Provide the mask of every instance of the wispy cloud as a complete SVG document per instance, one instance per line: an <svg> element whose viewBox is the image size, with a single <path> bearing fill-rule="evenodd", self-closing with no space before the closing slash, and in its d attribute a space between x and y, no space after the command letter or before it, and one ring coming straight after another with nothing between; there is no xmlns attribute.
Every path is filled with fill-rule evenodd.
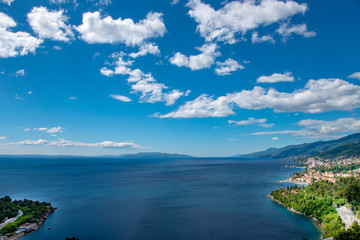
<svg viewBox="0 0 360 240"><path fill-rule="evenodd" d="M133 101L129 98L125 96L121 95L112 94L110 95L109 96L109 97L123 102L130 102Z"/></svg>
<svg viewBox="0 0 360 240"><path fill-rule="evenodd" d="M360 80L360 72L356 72L348 76L348 78L356 79Z"/></svg>
<svg viewBox="0 0 360 240"><path fill-rule="evenodd" d="M25 75L25 70L23 69L19 69L21 70L16 71L15 75L18 77L21 77Z"/></svg>
<svg viewBox="0 0 360 240"><path fill-rule="evenodd" d="M55 141L50 141L42 139L34 140L27 139L27 140L20 141L18 142L10 143L8 144L15 145L40 145L47 146L68 147L78 147L99 148L126 148L141 149L144 148L131 142L120 142L106 141L95 143L74 142L63 139L59 139Z"/></svg>
<svg viewBox="0 0 360 240"><path fill-rule="evenodd" d="M33 128L33 131L42 131L46 132L50 134L58 133L62 133L65 128L63 127L58 126L58 127L47 128L43 127L37 128ZM26 127L25 131L29 131L31 129L27 128Z"/></svg>
<svg viewBox="0 0 360 240"><path fill-rule="evenodd" d="M331 121L318 120L312 119L305 119L298 122L297 121L297 125L303 129L295 130L269 131L265 132L255 132L250 135L270 135L285 134L289 134L294 136L310 138L332 138L348 134L355 133L360 131L360 119L352 118L341 118Z"/></svg>
<svg viewBox="0 0 360 240"><path fill-rule="evenodd" d="M237 121L229 120L228 121L229 124L241 125L244 126L249 125L262 124L266 122L267 120L266 118L260 119L256 119L252 117L251 117L246 120Z"/></svg>

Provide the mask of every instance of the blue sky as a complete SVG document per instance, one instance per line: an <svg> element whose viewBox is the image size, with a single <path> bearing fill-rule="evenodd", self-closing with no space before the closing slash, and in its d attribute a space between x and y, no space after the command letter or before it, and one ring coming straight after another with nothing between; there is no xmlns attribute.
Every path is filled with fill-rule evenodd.
<svg viewBox="0 0 360 240"><path fill-rule="evenodd" d="M197 156L227 156L306 142L336 138L360 131L360 49L359 44L360 2L356 0L302 1L258 0L230 1L198 0L140 0L136 1L94 0L40 0L36 1L14 0L0 0L0 154L65 154L88 155L119 154L152 151L189 154Z"/></svg>

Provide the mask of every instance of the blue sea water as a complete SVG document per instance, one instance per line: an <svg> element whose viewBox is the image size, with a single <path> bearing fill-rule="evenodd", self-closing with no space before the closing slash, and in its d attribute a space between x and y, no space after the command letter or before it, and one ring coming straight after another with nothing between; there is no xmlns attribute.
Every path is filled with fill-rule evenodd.
<svg viewBox="0 0 360 240"><path fill-rule="evenodd" d="M142 239L146 240L171 239L215 239L228 240L232 239L257 240L289 240L306 238L310 240L320 239L320 232L311 219L288 211L266 197L270 192L287 184L275 182L288 177L295 170L284 166L291 160L260 160L219 158L215 159L166 159L160 160L97 158L0 158L0 196L8 195L15 199L29 199L50 202L58 208L48 219L40 229L24 237L25 240L59 239L63 240L67 237L77 237L81 240L94 239Z"/></svg>

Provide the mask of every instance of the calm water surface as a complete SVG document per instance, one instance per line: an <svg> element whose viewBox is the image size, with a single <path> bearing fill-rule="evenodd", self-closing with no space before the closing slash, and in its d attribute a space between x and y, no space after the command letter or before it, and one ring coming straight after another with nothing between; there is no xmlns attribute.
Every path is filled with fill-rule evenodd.
<svg viewBox="0 0 360 240"><path fill-rule="evenodd" d="M295 170L284 166L289 160L206 159L166 160L113 159L87 158L40 159L2 158L0 162L0 196L9 195L14 199L30 199L49 202L58 208L39 230L26 236L23 240L60 239L76 236L81 240L92 239L144 239L148 240L169 239L211 239L278 240L307 239L311 240L320 239L320 232L310 219L290 212L268 199L269 192L286 184L275 182L289 176Z"/></svg>

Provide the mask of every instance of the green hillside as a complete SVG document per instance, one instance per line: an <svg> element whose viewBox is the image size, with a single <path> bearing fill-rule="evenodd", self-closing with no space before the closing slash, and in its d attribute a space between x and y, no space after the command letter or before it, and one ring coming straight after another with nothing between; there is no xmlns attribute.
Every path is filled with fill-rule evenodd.
<svg viewBox="0 0 360 240"><path fill-rule="evenodd" d="M317 155L322 152L327 152L325 151L336 149L339 147L358 142L360 141L360 133L356 133L358 134L353 134L336 140L326 141L319 141L311 143L306 143L298 145L292 145L286 146L282 148L270 148L264 151L257 152L249 154L235 156L235 157L254 158L286 158L303 157L307 157ZM333 153L340 151L341 150L337 150Z"/></svg>

